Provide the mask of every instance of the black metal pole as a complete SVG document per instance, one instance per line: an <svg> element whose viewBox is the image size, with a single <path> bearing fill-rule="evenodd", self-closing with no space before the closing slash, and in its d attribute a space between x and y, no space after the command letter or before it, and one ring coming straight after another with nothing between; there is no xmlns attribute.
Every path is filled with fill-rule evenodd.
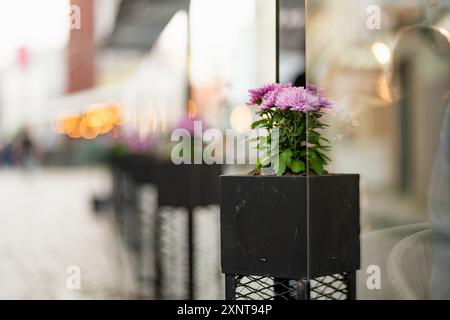
<svg viewBox="0 0 450 320"><path fill-rule="evenodd" d="M275 70L276 82L278 83L280 80L280 29L280 0L276 0L276 11L275 18L276 26L276 30L275 45L276 43L275 50L276 50L275 55L276 59L275 66Z"/></svg>
<svg viewBox="0 0 450 320"><path fill-rule="evenodd" d="M347 273L346 278L348 291L347 300L356 300L356 271L352 271Z"/></svg>
<svg viewBox="0 0 450 320"><path fill-rule="evenodd" d="M155 297L158 301L163 298L162 294L163 276L162 266L162 262L161 231L161 211L159 207L158 207L155 213L154 222L154 250L155 282Z"/></svg>
<svg viewBox="0 0 450 320"><path fill-rule="evenodd" d="M228 300L235 300L236 298L236 276L233 274L226 274L225 277L225 299Z"/></svg>
<svg viewBox="0 0 450 320"><path fill-rule="evenodd" d="M195 261L194 252L195 246L194 235L195 237L193 210L192 208L188 208L188 296L189 300L193 300L195 297L195 274L194 270L195 266Z"/></svg>
<svg viewBox="0 0 450 320"><path fill-rule="evenodd" d="M280 0L276 0L276 12L275 16L276 26L276 37L275 41L276 47L276 68L275 66L276 74L276 82L280 82L280 33L281 29L280 24ZM289 286L289 280L276 278L274 280L275 284L274 285L275 299L283 299L281 300L289 299L289 294L287 293Z"/></svg>
<svg viewBox="0 0 450 320"><path fill-rule="evenodd" d="M310 280L309 278L307 279L303 279L301 280L303 291L302 299L305 300L309 300L311 299L310 292L311 294L310 285Z"/></svg>
<svg viewBox="0 0 450 320"><path fill-rule="evenodd" d="M195 234L195 230L193 213L194 207L193 205L189 204L188 211L188 299L192 301L195 297L195 270L194 272L195 265L194 256L195 246L195 242L194 238ZM187 77L187 98L186 107L188 107L192 92L191 91L191 30L190 23L191 19L190 10L188 7L187 11L187 35L186 60L187 71L186 69ZM194 191L196 186L195 182L197 179L196 175L195 164L194 166L193 175L189 177L194 188L188 191L190 195L189 199L191 203L196 203L192 199L192 195L195 194Z"/></svg>
<svg viewBox="0 0 450 320"><path fill-rule="evenodd" d="M276 82L280 82L280 39L281 35L280 16L280 12L281 8L280 0L276 0L276 15L275 19L276 23L276 37L275 41L276 45ZM290 288L289 279L274 278L275 283L273 288L275 295L275 300L289 300L293 298L290 295Z"/></svg>

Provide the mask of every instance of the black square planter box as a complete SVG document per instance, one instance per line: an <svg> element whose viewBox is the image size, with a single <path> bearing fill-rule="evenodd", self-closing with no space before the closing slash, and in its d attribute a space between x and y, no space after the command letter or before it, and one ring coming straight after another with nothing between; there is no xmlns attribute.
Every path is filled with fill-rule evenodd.
<svg viewBox="0 0 450 320"><path fill-rule="evenodd" d="M222 171L222 165L217 164L213 165L200 164L196 165L190 165L186 164L176 165L168 160L162 160L150 155L133 154L124 156L116 156L111 158L111 165L115 172L124 174L137 184L155 184L158 190L158 206L185 207L187 211L187 224L188 274L188 298L192 300L195 296L195 270L194 251L196 247L195 238L196 225L193 211L195 207L219 204L220 195L219 178ZM162 253L160 242L164 236L161 230L161 217L159 209L155 215L154 226L154 237L155 242L154 249L156 281L155 296L162 298L163 276L164 268L161 257ZM141 246L139 232L135 232L132 236L138 236L133 239ZM131 222L139 225L140 221L135 214ZM116 189L123 193L129 192L116 184ZM119 199L116 212L121 212L122 203ZM164 233L169 233L175 230L165 230ZM124 183L118 179L117 184ZM125 221L122 217L120 221Z"/></svg>
<svg viewBox="0 0 450 320"><path fill-rule="evenodd" d="M150 155L133 154L124 156L116 156L111 158L111 162L112 166L122 172L126 172L135 183L139 184L152 183L156 185L158 189L158 206L176 206L185 207L192 209L198 206L204 206L219 203L219 177L222 171L222 165L215 164L213 165L200 164L196 165L190 165L186 164L176 165L171 162L158 159Z"/></svg>
<svg viewBox="0 0 450 320"><path fill-rule="evenodd" d="M254 275L268 276L289 279L305 279L351 271L359 269L360 261L359 232L359 174L336 174L320 176L246 176L242 175L224 176L220 177L221 191L221 247L222 271L227 274Z"/></svg>
<svg viewBox="0 0 450 320"><path fill-rule="evenodd" d="M157 170L158 202L160 206L181 206L193 209L198 206L205 206L219 203L220 194L219 189L219 177L222 171L222 165L208 165L204 164L192 165L184 164L178 165L168 162L158 162L155 168Z"/></svg>
<svg viewBox="0 0 450 320"><path fill-rule="evenodd" d="M155 182L157 178L156 174L158 170L155 170L156 160L155 158L149 155L143 154L129 154L131 155L116 156L112 156L110 160L112 167L120 171L127 173L134 182L138 184L153 183Z"/></svg>

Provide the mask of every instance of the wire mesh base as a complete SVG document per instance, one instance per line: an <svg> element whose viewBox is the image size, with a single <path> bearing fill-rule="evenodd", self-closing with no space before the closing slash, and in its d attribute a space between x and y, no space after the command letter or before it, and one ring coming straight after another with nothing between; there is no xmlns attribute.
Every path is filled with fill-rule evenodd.
<svg viewBox="0 0 450 320"><path fill-rule="evenodd" d="M157 299L223 299L223 275L220 271L220 263L219 212L217 206L212 205L205 207L199 207L190 212L184 208L163 207L157 212L155 223L155 265L157 282L155 290ZM192 219L189 224L189 214Z"/></svg>
<svg viewBox="0 0 450 320"><path fill-rule="evenodd" d="M355 287L355 271L339 274L329 275L307 280L306 279L298 280L282 279L273 277L240 275L226 274L226 297L230 300L351 300L355 299L356 290Z"/></svg>

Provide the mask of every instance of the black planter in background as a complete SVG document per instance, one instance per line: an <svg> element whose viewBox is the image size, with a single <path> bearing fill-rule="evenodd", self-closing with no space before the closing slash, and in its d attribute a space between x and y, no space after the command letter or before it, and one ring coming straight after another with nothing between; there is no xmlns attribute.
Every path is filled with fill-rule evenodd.
<svg viewBox="0 0 450 320"><path fill-rule="evenodd" d="M118 217L119 224L137 226L140 222L136 205L135 187L144 184L154 184L158 192L158 207L166 206L173 207L186 207L188 217L187 221L188 265L187 286L188 294L187 298L191 299L195 298L195 268L194 253L196 245L195 240L195 230L196 226L193 212L196 207L219 204L219 177L222 171L222 165L207 165L203 164L195 165L176 165L171 162L158 159L149 155L125 155L111 158L114 175L120 179L115 178L115 206ZM161 213L159 209L156 213L154 223L156 286L155 290L156 298L163 298L162 293L162 283L164 268L162 264L161 251ZM131 239L132 247L137 251L141 249L142 243L138 232L133 232ZM128 203L127 208L133 208L130 210L124 209L124 203ZM120 223L125 220L129 221L126 223Z"/></svg>
<svg viewBox="0 0 450 320"><path fill-rule="evenodd" d="M113 169L126 173L136 184L155 183L157 178L155 166L157 162L155 158L149 155L141 154L128 154L130 155L114 156L110 158L110 162Z"/></svg>
<svg viewBox="0 0 450 320"><path fill-rule="evenodd" d="M221 176L221 240L222 270L227 276L227 299L246 298L252 296L247 292L253 292L253 297L258 289L246 284L255 284L271 292L264 298L291 298L300 299L318 296L322 298L335 298L332 286L323 292L310 287L313 283L324 284L326 275L334 282L342 282L338 291L346 298L355 298L354 271L359 269L360 261L359 232L359 175L347 174L316 176ZM261 278L271 278L272 286L268 285ZM292 288L292 280L296 281L296 289ZM241 281L244 277L250 279L245 283Z"/></svg>
<svg viewBox="0 0 450 320"><path fill-rule="evenodd" d="M187 298L191 300L195 299L196 294L195 289L196 280L195 273L195 258L194 258L196 247L195 237L197 224L195 223L194 210L197 207L219 204L219 177L222 172L222 165L207 165L203 164L193 165L176 165L170 162L160 162L156 164L157 172L158 204L160 206L183 207L187 209L188 218L187 223L188 239L187 237L188 249L188 273L187 277L188 283L188 293ZM163 279L164 266L160 265L162 260L160 256L161 252L158 243L161 238L160 229L160 215L158 214L155 223L156 247L157 249L155 263L156 261L157 278ZM160 284L157 288L157 297L162 297L161 288L164 284Z"/></svg>
<svg viewBox="0 0 450 320"><path fill-rule="evenodd" d="M219 177L222 171L222 165L207 165L203 164L195 165L176 165L170 162L158 162L156 165L156 172L158 192L158 202L160 206L184 207L191 210L196 207L205 206L213 204L219 204L220 191Z"/></svg>
<svg viewBox="0 0 450 320"><path fill-rule="evenodd" d="M179 206L191 209L196 207L219 203L219 179L222 169L222 165L207 165L203 164L193 165L176 165L169 161L158 159L149 155L134 154L123 156L116 156L111 158L111 162L113 169L126 174L134 183L138 184L154 183L158 189L158 202L159 206Z"/></svg>

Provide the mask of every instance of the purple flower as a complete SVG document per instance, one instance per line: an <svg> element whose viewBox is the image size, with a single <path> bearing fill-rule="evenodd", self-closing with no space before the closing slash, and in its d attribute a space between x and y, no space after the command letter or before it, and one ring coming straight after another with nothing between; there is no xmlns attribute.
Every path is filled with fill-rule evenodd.
<svg viewBox="0 0 450 320"><path fill-rule="evenodd" d="M318 95L308 94L307 97L305 105L302 111L307 112L312 112L319 111L321 107L320 97Z"/></svg>
<svg viewBox="0 0 450 320"><path fill-rule="evenodd" d="M274 107L280 110L290 110L302 112L314 112L318 111L322 108L330 108L334 103L321 95L321 91L315 86L311 84L307 84L306 89L303 87L293 87L291 83L282 84L272 83L255 89L249 90L250 96L250 100L248 104L261 104L261 110L266 110Z"/></svg>
<svg viewBox="0 0 450 320"><path fill-rule="evenodd" d="M308 85L306 89L302 87L291 87L280 90L277 94L275 101L275 107L280 110L289 110L304 112L314 112L318 111L323 108L328 108L334 103L322 96L320 92L316 87L312 85Z"/></svg>
<svg viewBox="0 0 450 320"><path fill-rule="evenodd" d="M279 84L275 83L271 83L273 84L267 84L261 87L249 90L250 99L247 103L248 105L252 105L261 103L262 100L265 95L271 92L279 86Z"/></svg>
<svg viewBox="0 0 450 320"><path fill-rule="evenodd" d="M334 103L335 102L324 97L319 94L319 101L322 108L331 108Z"/></svg>
<svg viewBox="0 0 450 320"><path fill-rule="evenodd" d="M314 85L310 84L307 85L308 97L305 109L305 111L317 111L322 108L328 108L330 107L335 103L330 100L327 99L321 95L321 90L317 90L319 89Z"/></svg>
<svg viewBox="0 0 450 320"><path fill-rule="evenodd" d="M278 94L284 90L285 89L292 88L292 83L288 82L290 83L282 84L276 84L275 88L264 96L262 100L261 107L262 110L266 110L271 108L274 107Z"/></svg>
<svg viewBox="0 0 450 320"><path fill-rule="evenodd" d="M292 87L288 88L283 88L277 95L275 99L275 106L280 110L285 110L290 109L298 111L303 111L305 107L305 104L307 100L307 91L302 87Z"/></svg>
<svg viewBox="0 0 450 320"><path fill-rule="evenodd" d="M318 94L318 90L316 86L312 84L308 84L307 83L306 88L308 92L309 93L314 94Z"/></svg>
<svg viewBox="0 0 450 320"><path fill-rule="evenodd" d="M318 111L323 108L329 108L334 103L329 100L321 96L320 93L316 94L314 94L308 93L307 96L305 104L302 111L305 112L314 112Z"/></svg>

